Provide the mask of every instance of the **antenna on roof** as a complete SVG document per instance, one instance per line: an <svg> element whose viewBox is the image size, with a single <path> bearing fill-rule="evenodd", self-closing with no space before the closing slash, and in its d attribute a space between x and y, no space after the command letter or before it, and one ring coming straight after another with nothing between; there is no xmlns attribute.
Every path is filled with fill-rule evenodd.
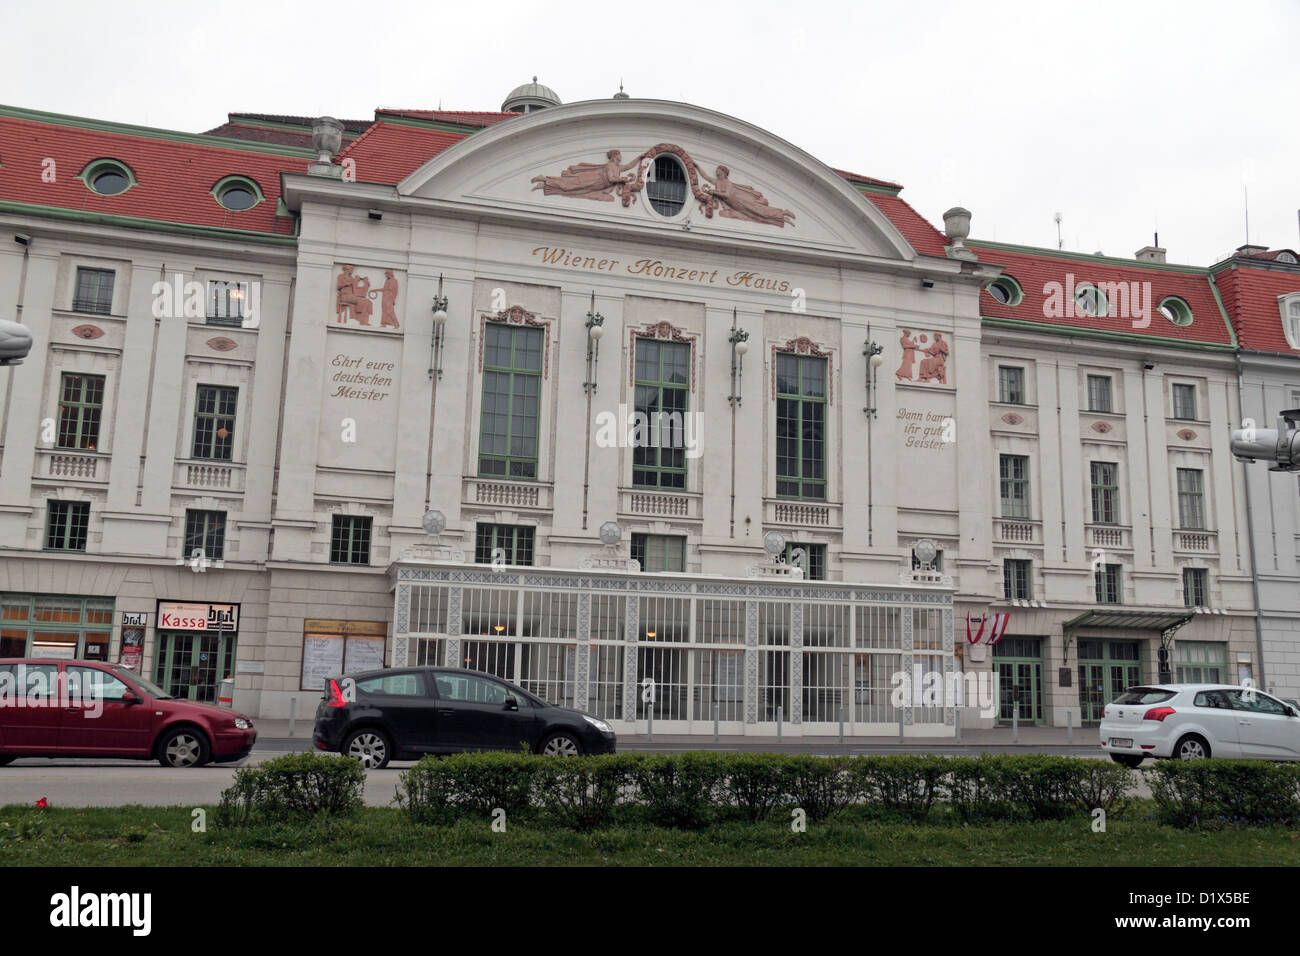
<svg viewBox="0 0 1300 956"><path fill-rule="evenodd" d="M1243 199L1245 222L1245 244L1249 247L1249 222L1248 199L1248 187L1243 184Z"/></svg>
<svg viewBox="0 0 1300 956"><path fill-rule="evenodd" d="M1058 250L1063 250L1063 240L1061 234L1061 226L1063 218L1062 213L1058 211L1054 215L1054 221L1057 227L1058 237Z"/></svg>

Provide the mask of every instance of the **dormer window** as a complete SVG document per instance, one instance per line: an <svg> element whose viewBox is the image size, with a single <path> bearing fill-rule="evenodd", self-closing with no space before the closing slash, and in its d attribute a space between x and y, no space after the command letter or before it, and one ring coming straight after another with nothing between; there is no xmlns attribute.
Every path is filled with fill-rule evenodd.
<svg viewBox="0 0 1300 956"><path fill-rule="evenodd" d="M100 159L89 164L77 178L81 179L90 191L101 196L115 196L123 193L136 184L132 173L126 165L114 159Z"/></svg>
<svg viewBox="0 0 1300 956"><path fill-rule="evenodd" d="M211 194L222 207L228 210L238 212L248 210L262 201L264 197L259 187L251 180L241 176L232 175L222 179L211 189Z"/></svg>
<svg viewBox="0 0 1300 956"><path fill-rule="evenodd" d="M1284 330L1288 343L1292 349L1300 351L1300 292L1279 297L1278 301Z"/></svg>

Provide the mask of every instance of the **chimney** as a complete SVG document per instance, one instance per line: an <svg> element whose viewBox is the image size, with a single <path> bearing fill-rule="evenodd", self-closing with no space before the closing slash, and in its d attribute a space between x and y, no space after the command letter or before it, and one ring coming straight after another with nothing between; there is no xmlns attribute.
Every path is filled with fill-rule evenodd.
<svg viewBox="0 0 1300 956"><path fill-rule="evenodd" d="M1156 246L1146 246L1135 252L1135 258L1140 261L1144 261L1166 263L1166 249Z"/></svg>
<svg viewBox="0 0 1300 956"><path fill-rule="evenodd" d="M1263 253L1268 252L1268 246L1253 245L1249 244L1244 244L1235 250L1236 255L1241 256L1252 256Z"/></svg>

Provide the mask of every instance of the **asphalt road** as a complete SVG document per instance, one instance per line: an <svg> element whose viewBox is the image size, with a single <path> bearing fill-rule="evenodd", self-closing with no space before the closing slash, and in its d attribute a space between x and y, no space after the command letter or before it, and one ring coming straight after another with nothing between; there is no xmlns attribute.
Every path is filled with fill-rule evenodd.
<svg viewBox="0 0 1300 956"><path fill-rule="evenodd" d="M164 768L152 761L90 760L32 758L17 760L0 770L0 805L32 805L44 797L54 807L143 805L150 806L196 806L216 804L239 766L256 764L279 754L308 749L306 739L264 738L244 763L180 770ZM975 755L981 753L1032 752L1104 758L1096 746L908 745L869 745L795 739L778 745L782 752L821 755L907 753L933 753L947 755ZM676 752L692 749L732 752L774 750L771 744L713 746L710 740L688 745L670 742L620 741L620 752ZM387 769L368 772L365 797L369 806L391 805L401 770L412 765L407 762L395 762Z"/></svg>

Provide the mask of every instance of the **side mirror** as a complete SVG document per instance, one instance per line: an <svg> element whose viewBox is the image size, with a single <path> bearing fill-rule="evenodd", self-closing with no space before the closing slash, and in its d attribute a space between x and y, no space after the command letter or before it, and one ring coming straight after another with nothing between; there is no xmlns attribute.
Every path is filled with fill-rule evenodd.
<svg viewBox="0 0 1300 956"><path fill-rule="evenodd" d="M122 693L121 702L131 705L137 705L142 703L141 699L132 691L127 690Z"/></svg>
<svg viewBox="0 0 1300 956"><path fill-rule="evenodd" d="M519 711L518 703L513 696L507 696L502 709L509 711Z"/></svg>

